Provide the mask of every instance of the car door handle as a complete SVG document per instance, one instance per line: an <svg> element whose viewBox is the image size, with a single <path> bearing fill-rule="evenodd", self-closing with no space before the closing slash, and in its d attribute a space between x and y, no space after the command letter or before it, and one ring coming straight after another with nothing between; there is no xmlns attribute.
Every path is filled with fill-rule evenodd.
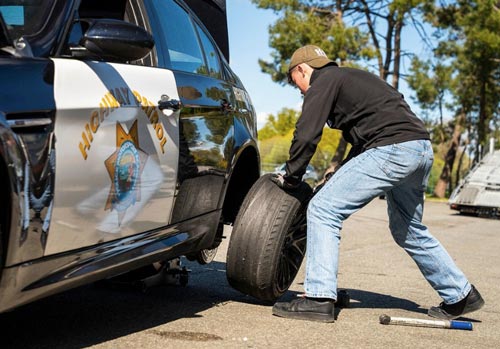
<svg viewBox="0 0 500 349"><path fill-rule="evenodd" d="M181 107L181 103L180 101L175 99L169 99L171 98L167 95L162 95L160 100L158 103L158 108L161 110L170 109L168 110L173 110L175 111L180 109Z"/></svg>

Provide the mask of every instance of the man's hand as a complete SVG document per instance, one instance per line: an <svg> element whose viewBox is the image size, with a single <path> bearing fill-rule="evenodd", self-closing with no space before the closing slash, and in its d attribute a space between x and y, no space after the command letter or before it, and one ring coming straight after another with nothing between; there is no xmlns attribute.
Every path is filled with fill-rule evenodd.
<svg viewBox="0 0 500 349"><path fill-rule="evenodd" d="M271 181L278 185L282 189L290 191L299 188L301 182L300 181L296 183L292 183L286 180L284 176L280 174L273 174L272 178L271 176Z"/></svg>
<svg viewBox="0 0 500 349"><path fill-rule="evenodd" d="M326 173L325 174L323 178L313 189L313 193L317 193L335 173L338 168L340 168L340 166L337 166L334 170Z"/></svg>

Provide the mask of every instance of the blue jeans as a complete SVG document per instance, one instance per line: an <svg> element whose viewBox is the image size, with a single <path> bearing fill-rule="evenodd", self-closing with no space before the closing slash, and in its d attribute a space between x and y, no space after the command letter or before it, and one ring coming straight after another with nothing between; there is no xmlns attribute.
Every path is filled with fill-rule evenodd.
<svg viewBox="0 0 500 349"><path fill-rule="evenodd" d="M344 164L316 194L309 203L307 214L307 240L305 290L306 296L337 299L337 277L340 236L343 221L378 196L385 193L388 205L389 227L395 242L411 256L426 279L447 304L456 302L462 299L469 293L471 286L467 279L437 239L432 236L426 226L422 224L424 194L433 161L433 153L430 141L418 140L369 149Z"/></svg>

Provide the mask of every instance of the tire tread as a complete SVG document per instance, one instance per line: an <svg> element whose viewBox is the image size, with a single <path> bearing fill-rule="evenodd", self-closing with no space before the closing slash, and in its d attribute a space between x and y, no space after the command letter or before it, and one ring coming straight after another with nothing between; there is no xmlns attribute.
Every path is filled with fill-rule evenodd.
<svg viewBox="0 0 500 349"><path fill-rule="evenodd" d="M297 191L292 194L285 192L270 181L270 175L264 175L256 182L247 195L236 218L228 248L226 263L227 263L227 277L230 285L242 292L263 300L276 300L282 293L276 287L277 282L276 278L279 259L286 234L297 213L307 203L312 191L310 187L304 183Z"/></svg>

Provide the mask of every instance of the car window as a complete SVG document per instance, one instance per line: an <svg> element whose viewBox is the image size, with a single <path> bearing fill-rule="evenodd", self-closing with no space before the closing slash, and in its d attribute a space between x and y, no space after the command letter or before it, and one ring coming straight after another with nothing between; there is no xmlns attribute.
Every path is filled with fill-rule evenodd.
<svg viewBox="0 0 500 349"><path fill-rule="evenodd" d="M152 33L151 26L150 28L149 20L146 15L146 11L143 6L142 1L127 1L125 9L124 20L128 22L132 23L144 28L150 33ZM147 56L138 61L132 62L134 64L157 67L158 63L156 49L156 43L155 46L150 52Z"/></svg>
<svg viewBox="0 0 500 349"><path fill-rule="evenodd" d="M152 2L159 19L159 23L168 47L168 54L170 62L170 69L194 73L207 73L202 51L191 19L188 13L172 0L153 0Z"/></svg>
<svg viewBox="0 0 500 349"><path fill-rule="evenodd" d="M15 0L10 1L4 1L0 2L0 12L2 15L7 26L11 39L15 40L25 35L32 35L41 30L54 4L54 0L35 1Z"/></svg>
<svg viewBox="0 0 500 349"><path fill-rule="evenodd" d="M241 86L241 84L236 76L232 71L226 61L223 61L222 63L224 72L226 77L226 80L231 81L231 82L240 86Z"/></svg>
<svg viewBox="0 0 500 349"><path fill-rule="evenodd" d="M209 38L206 34L201 28L200 26L196 25L197 30L199 34L201 40L208 66L208 75L218 78L222 77L221 69L220 65L219 56L215 47Z"/></svg>

